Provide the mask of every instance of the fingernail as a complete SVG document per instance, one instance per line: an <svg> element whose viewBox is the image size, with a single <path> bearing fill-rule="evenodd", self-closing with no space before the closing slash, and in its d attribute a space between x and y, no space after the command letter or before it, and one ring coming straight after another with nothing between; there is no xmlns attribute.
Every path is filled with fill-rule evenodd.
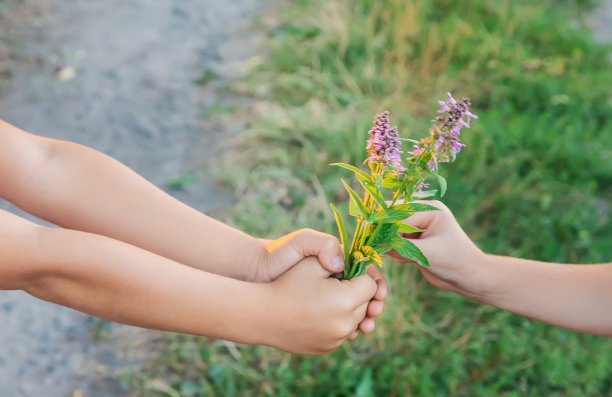
<svg viewBox="0 0 612 397"><path fill-rule="evenodd" d="M345 265L344 266L344 261L342 257L338 256L334 258L333 258L331 263L333 268L334 269L338 271L343 269Z"/></svg>

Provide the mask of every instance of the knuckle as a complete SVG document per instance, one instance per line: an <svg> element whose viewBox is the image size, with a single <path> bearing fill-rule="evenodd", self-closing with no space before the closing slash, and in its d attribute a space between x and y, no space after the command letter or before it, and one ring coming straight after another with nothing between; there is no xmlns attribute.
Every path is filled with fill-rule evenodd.
<svg viewBox="0 0 612 397"><path fill-rule="evenodd" d="M374 279L368 275L367 274L364 278L363 276L365 287L364 285L364 289L367 288L368 294L373 296L376 292L378 288L378 285Z"/></svg>
<svg viewBox="0 0 612 397"><path fill-rule="evenodd" d="M329 235L325 237L325 248L331 249L335 249L339 247L340 246L340 242L336 237Z"/></svg>
<svg viewBox="0 0 612 397"><path fill-rule="evenodd" d="M296 239L297 238L303 238L307 237L312 234L313 230L308 228L303 228L298 230L293 233Z"/></svg>

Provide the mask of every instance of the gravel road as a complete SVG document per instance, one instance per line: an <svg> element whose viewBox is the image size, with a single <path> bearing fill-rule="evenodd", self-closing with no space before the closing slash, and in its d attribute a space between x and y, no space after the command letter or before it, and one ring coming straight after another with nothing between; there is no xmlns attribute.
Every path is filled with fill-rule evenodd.
<svg viewBox="0 0 612 397"><path fill-rule="evenodd" d="M203 212L218 211L232 202L232 194L214 184L207 171L207 160L214 156L216 142L230 132L206 118L207 109L214 109L218 101L217 88L226 80L245 73L247 63L263 35L252 30L249 21L270 7L270 1L246 0L217 1L213 0L110 0L102 2L45 0L24 2L38 8L18 25L15 18L25 10L11 10L12 1L0 1L5 18L0 30L0 37L5 51L0 53L1 78L0 118L36 134L82 143L115 157L161 187L177 177L187 182L170 193ZM116 324L105 327L106 337L101 340L93 337L92 326L97 321L86 315L38 300L22 292L0 291L0 397L122 396L127 394L118 377L127 364L146 359L148 346L158 333ZM193 84L206 70L216 79L204 87ZM0 207L27 216L8 203L1 202Z"/></svg>

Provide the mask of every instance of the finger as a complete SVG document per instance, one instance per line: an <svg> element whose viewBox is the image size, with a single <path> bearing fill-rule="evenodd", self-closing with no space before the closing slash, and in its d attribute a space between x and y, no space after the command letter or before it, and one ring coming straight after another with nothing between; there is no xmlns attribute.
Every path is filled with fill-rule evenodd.
<svg viewBox="0 0 612 397"><path fill-rule="evenodd" d="M371 317L366 317L359 325L359 330L365 334L367 334L371 332L375 329L375 324L374 319L370 318Z"/></svg>
<svg viewBox="0 0 612 397"><path fill-rule="evenodd" d="M358 331L353 331L347 338L347 339L352 340L354 340L358 335Z"/></svg>
<svg viewBox="0 0 612 397"><path fill-rule="evenodd" d="M367 274L376 282L377 286L377 290L374 296L374 299L379 300L383 300L387 296L388 288L388 283L379 268L374 265L369 265L366 269Z"/></svg>
<svg viewBox="0 0 612 397"><path fill-rule="evenodd" d="M438 211L425 211L421 212L417 212L402 221L402 223L410 225L420 229L425 230L429 226L436 216Z"/></svg>
<svg viewBox="0 0 612 397"><path fill-rule="evenodd" d="M347 292L355 304L355 308L364 306L364 315L365 313L365 307L373 297L375 295L377 288L377 284L372 277L365 273L364 275L353 278L349 280L343 281L344 284L348 290Z"/></svg>
<svg viewBox="0 0 612 397"><path fill-rule="evenodd" d="M333 236L310 229L302 229L282 237L273 243L273 249L277 249L277 254L281 254L285 261L294 263L307 256L317 256L321 265L331 273L337 273L343 270L345 265L343 259L342 248L337 238Z"/></svg>
<svg viewBox="0 0 612 397"><path fill-rule="evenodd" d="M368 317L375 318L381 315L384 309L384 302L375 300L371 300L368 305L366 314Z"/></svg>
<svg viewBox="0 0 612 397"><path fill-rule="evenodd" d="M426 280L431 284L436 287L446 291L454 291L454 287L449 283L435 276L425 268L423 267L419 267L419 269L423 275Z"/></svg>
<svg viewBox="0 0 612 397"><path fill-rule="evenodd" d="M397 252L397 251L393 249L385 253L388 257L389 257L394 261L400 263L414 263L415 261L409 259L404 257Z"/></svg>
<svg viewBox="0 0 612 397"><path fill-rule="evenodd" d="M313 277L328 279L332 273L323 268L320 264L317 258L313 257L308 257L303 259L299 262L290 270L286 273L297 274L299 278L306 279Z"/></svg>
<svg viewBox="0 0 612 397"><path fill-rule="evenodd" d="M353 314L353 320L356 324L360 324L367 319L366 315L368 304L369 303L364 303L355 310ZM359 329L359 326L357 326L357 329Z"/></svg>

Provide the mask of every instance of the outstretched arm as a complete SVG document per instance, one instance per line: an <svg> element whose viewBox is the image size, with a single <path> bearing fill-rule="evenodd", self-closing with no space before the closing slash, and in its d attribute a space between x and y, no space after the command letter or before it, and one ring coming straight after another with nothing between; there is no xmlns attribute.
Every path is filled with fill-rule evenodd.
<svg viewBox="0 0 612 397"><path fill-rule="evenodd" d="M350 282L342 282L330 277L314 258L304 260L272 283L250 283L205 272L183 265L161 256L104 236L66 229L40 227L5 211L0 211L0 289L22 289L34 296L110 320L148 328L215 337L243 343L263 344L298 353L314 354L329 352L354 333L366 313L368 304L376 290L376 283L367 275Z"/></svg>
<svg viewBox="0 0 612 397"><path fill-rule="evenodd" d="M338 239L306 228L275 240L257 239L201 213L170 196L121 163L93 149L74 143L44 138L28 133L0 120L0 195L30 213L65 228L93 233L121 241L179 263L217 274L248 281L267 282L275 279L305 257L317 256L321 265L331 273L340 272L344 266ZM364 332L370 332L374 327L374 318L381 314L387 287L386 280L376 268L368 272L376 279L379 289L368 309L368 315L359 328Z"/></svg>
<svg viewBox="0 0 612 397"><path fill-rule="evenodd" d="M439 202L427 202L440 208L440 211L418 213L407 219L407 223L424 230L421 234L406 236L420 248L430 261L431 267L418 267L424 276L435 286L502 309L565 328L587 333L612 336L612 264L576 265L547 263L538 261L485 254L473 243L461 228L448 208ZM391 256L400 261L408 261L395 252Z"/></svg>
<svg viewBox="0 0 612 397"><path fill-rule="evenodd" d="M184 264L218 274L249 281L270 281L305 256L316 255L328 270L335 271L334 262L344 266L341 258L334 260L341 252L339 242L330 236L312 231L302 231L284 239L285 255L296 259L291 263L287 260L279 260L271 254L280 244L257 239L205 215L170 196L121 163L99 152L79 144L44 138L30 134L0 120L0 195L33 215L63 227L102 235L131 244Z"/></svg>

